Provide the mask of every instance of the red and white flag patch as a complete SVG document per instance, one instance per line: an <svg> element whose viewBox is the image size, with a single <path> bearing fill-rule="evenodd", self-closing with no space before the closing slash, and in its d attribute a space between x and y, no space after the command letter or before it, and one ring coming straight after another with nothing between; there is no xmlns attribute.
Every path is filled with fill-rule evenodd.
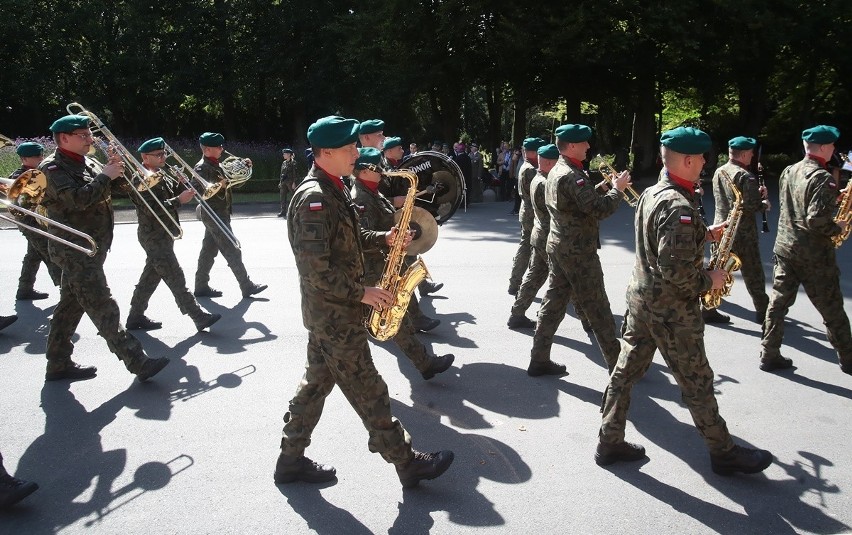
<svg viewBox="0 0 852 535"><path fill-rule="evenodd" d="M309 203L309 210L312 211L321 211L323 208L323 204L320 202L313 202Z"/></svg>
<svg viewBox="0 0 852 535"><path fill-rule="evenodd" d="M680 223L683 224L692 224L692 216L688 215L680 215Z"/></svg>
<svg viewBox="0 0 852 535"><path fill-rule="evenodd" d="M576 181L577 186L581 187L585 185L585 179L583 178L577 178Z"/></svg>
<svg viewBox="0 0 852 535"><path fill-rule="evenodd" d="M828 185L831 189L835 189L837 188L837 184L836 183L832 181L828 181Z"/></svg>

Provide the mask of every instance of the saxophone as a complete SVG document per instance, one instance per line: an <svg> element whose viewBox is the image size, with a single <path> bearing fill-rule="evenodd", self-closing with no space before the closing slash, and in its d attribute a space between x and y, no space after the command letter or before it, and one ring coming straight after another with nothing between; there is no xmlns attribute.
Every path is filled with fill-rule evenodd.
<svg viewBox="0 0 852 535"><path fill-rule="evenodd" d="M707 270L722 269L726 271L726 278L724 287L720 289L712 289L701 295L704 309L714 309L720 306L723 297L730 295L733 279L732 273L739 270L741 266L741 261L737 255L731 252L737 229L743 213L741 192L727 175L723 173L723 177L727 182L734 195L734 202L727 220L727 225L716 247L711 253L710 261Z"/></svg>
<svg viewBox="0 0 852 535"><path fill-rule="evenodd" d="M837 214L834 218L834 222L846 221L847 225L840 234L832 237L835 248L839 248L848 237L852 231L852 200L849 198L852 197L852 179L847 184L842 193L843 197L838 208Z"/></svg>
<svg viewBox="0 0 852 535"><path fill-rule="evenodd" d="M385 172L374 166L368 167L388 177L401 177L409 180L409 188L397 224L397 239L390 249L382 276L378 285L394 295L393 303L381 310L373 308L367 320L367 327L371 335L378 340L382 341L390 339L398 333L400 327L414 290L424 278L431 278L423 260L419 258L401 274L405 258L404 237L409 227L417 191L417 176L413 171L405 170Z"/></svg>

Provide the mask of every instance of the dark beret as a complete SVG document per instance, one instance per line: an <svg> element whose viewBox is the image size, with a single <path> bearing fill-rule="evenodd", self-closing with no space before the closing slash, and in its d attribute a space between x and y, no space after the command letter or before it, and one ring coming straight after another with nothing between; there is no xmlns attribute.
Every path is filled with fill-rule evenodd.
<svg viewBox="0 0 852 535"><path fill-rule="evenodd" d="M87 115L68 115L56 120L50 127L50 131L54 133L70 133L78 129L88 128L91 120Z"/></svg>
<svg viewBox="0 0 852 535"><path fill-rule="evenodd" d="M737 150L747 150L754 149L757 144L756 140L753 138L742 136L731 138L728 143L729 148Z"/></svg>
<svg viewBox="0 0 852 535"><path fill-rule="evenodd" d="M358 130L358 134L361 135L370 134L378 132L382 132L384 128L384 121L377 119L370 119L372 120L367 120L361 123Z"/></svg>
<svg viewBox="0 0 852 535"><path fill-rule="evenodd" d="M818 125L802 131L802 139L808 143L819 144L830 144L835 142L840 137L840 133L838 129L832 126L824 125Z"/></svg>
<svg viewBox="0 0 852 535"><path fill-rule="evenodd" d="M290 155L294 154L294 153L293 149L289 148L283 148L282 150L282 154L287 153L292 154Z"/></svg>
<svg viewBox="0 0 852 535"><path fill-rule="evenodd" d="M542 146L548 143L541 138L535 137L531 137L523 140L522 144L524 149L530 151L534 151L538 150Z"/></svg>
<svg viewBox="0 0 852 535"><path fill-rule="evenodd" d="M383 145L383 149L386 150L398 146L402 146L402 141L400 137L390 137L385 139Z"/></svg>
<svg viewBox="0 0 852 535"><path fill-rule="evenodd" d="M589 140L592 135L592 129L588 126L580 124L565 124L556 128L555 133L557 138L563 142L574 143L578 143Z"/></svg>
<svg viewBox="0 0 852 535"><path fill-rule="evenodd" d="M43 145L35 142L24 142L17 146L16 150L16 154L21 157L30 157L39 156L43 154L45 149Z"/></svg>
<svg viewBox="0 0 852 535"><path fill-rule="evenodd" d="M708 134L699 129L692 127L679 127L662 133L660 140L661 144L671 150L683 154L692 155L701 154L707 152L711 149L712 142Z"/></svg>
<svg viewBox="0 0 852 535"><path fill-rule="evenodd" d="M356 142L358 138L359 128L359 123L354 119L347 119L340 116L328 116L318 120L309 126L307 133L308 142L314 147L321 148L338 148Z"/></svg>
<svg viewBox="0 0 852 535"><path fill-rule="evenodd" d="M205 132L199 136L199 141L200 145L210 147L221 147L224 143L225 139L223 135L218 133L209 132Z"/></svg>
<svg viewBox="0 0 852 535"><path fill-rule="evenodd" d="M377 166L381 166L381 154L379 150L372 147L365 148L359 148L359 156L354 167L357 169L363 169L368 163Z"/></svg>
<svg viewBox="0 0 852 535"><path fill-rule="evenodd" d="M160 150L164 149L165 145L165 140L161 137L157 137L148 140L142 143L136 150L140 153L147 153L152 152L156 150Z"/></svg>
<svg viewBox="0 0 852 535"><path fill-rule="evenodd" d="M537 149L538 156L546 159L551 159L555 160L559 158L559 152L557 147L553 144L548 144Z"/></svg>

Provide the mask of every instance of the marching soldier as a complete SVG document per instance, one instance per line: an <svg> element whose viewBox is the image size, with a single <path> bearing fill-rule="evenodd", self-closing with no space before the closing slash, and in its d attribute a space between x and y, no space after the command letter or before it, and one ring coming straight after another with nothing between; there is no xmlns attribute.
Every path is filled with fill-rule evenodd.
<svg viewBox="0 0 852 535"><path fill-rule="evenodd" d="M412 449L409 435L391 413L387 386L373 364L363 322L364 305L375 307L388 306L394 297L384 289L364 285L364 250L387 246L397 238L395 230L385 233L360 229L357 214L340 177L352 174L359 153L356 147L358 121L331 115L318 120L309 127L307 135L315 156L315 164L296 190L288 210L288 236L299 272L303 318L308 335L306 370L286 413L281 448L274 475L277 484L300 480L315 483L333 481L337 476L334 468L316 463L303 455L313 430L320 418L324 401L335 385L339 386L369 432L369 449L382 455L385 461L394 464L403 487L415 487L420 480L437 478L451 465L454 456L452 452L422 453Z"/></svg>
<svg viewBox="0 0 852 535"><path fill-rule="evenodd" d="M714 375L707 360L703 343L704 327L697 296L709 290L723 288L726 271L720 270L706 271L703 266L705 241L709 238L717 240L725 224L707 229L698 211L694 186L699 179L704 162L703 153L710 149L711 141L706 133L691 127L680 127L663 133L660 145L665 170L659 181L643 193L635 214L636 260L627 292L627 311L622 329L623 337L622 348L604 396L601 427L594 461L601 466L621 461L636 461L645 458L645 447L624 441L626 421L632 387L647 371L658 348L674 376L693 419L709 450L712 470L717 474L756 473L768 468L773 458L770 452L735 445L719 412L714 392Z"/></svg>
<svg viewBox="0 0 852 535"><path fill-rule="evenodd" d="M545 200L551 219L546 247L550 263L550 286L542 302L534 338L528 374L532 376L565 374L566 367L549 359L554 335L565 314L568 302L573 299L585 314L603 354L607 367L611 371L615 365L620 347L610 306L605 290L603 273L598 254L600 221L614 213L624 196L623 190L630 185L630 174L625 170L617 177L614 188L603 195L599 194L583 166L592 132L587 125L565 124L555 130L560 158L549 173L545 186Z"/></svg>
<svg viewBox="0 0 852 535"><path fill-rule="evenodd" d="M282 151L282 162L280 174L280 180L279 185L281 209L277 217L286 217L286 213L289 199L296 186L296 164L293 150L285 147Z"/></svg>
<svg viewBox="0 0 852 535"><path fill-rule="evenodd" d="M538 165L538 156L536 151L547 143L539 138L530 137L523 140L524 160L518 171L518 193L521 200L518 216L521 227L521 240L514 258L509 283L508 294L516 296L524 275L529 265L531 253L530 238L534 222L534 213L530 197L530 184L535 176Z"/></svg>
<svg viewBox="0 0 852 535"><path fill-rule="evenodd" d="M370 164L381 167L381 152L371 147L359 149L359 157L355 166L355 183L352 189L352 198L360 213L360 224L363 229L378 231L390 231L394 224L394 215L396 211L389 200L380 193L378 188L382 176L377 172L365 167ZM398 333L393 339L420 372L424 379L431 379L436 374L448 370L454 359L454 355L449 354L438 357L429 354L425 346L417 340L409 309L404 318ZM364 252L366 279L366 284L378 284L383 274L385 259L381 251L376 249Z"/></svg>
<svg viewBox="0 0 852 535"><path fill-rule="evenodd" d="M222 292L209 286L210 272L217 255L220 251L238 282L244 298L248 298L265 290L269 286L252 282L243 263L241 251L228 239L213 219L198 207L196 213L205 226L205 232L199 256L196 274L194 296L199 297L220 297ZM227 180L219 163L223 151L224 138L220 133L205 132L199 138L203 158L195 165L195 170L207 183L214 184ZM231 231L232 193L230 188L223 186L218 192L207 200L212 210L216 213L227 228ZM196 186L202 189L200 184Z"/></svg>
<svg viewBox="0 0 852 535"><path fill-rule="evenodd" d="M40 488L36 483L16 478L7 472L3 464L3 457L0 453L0 509L4 509L19 502Z"/></svg>
<svg viewBox="0 0 852 535"><path fill-rule="evenodd" d="M827 337L837 353L842 372L852 375L852 337L849 320L845 311L833 238L844 231L847 222L833 220L837 207L839 185L826 168L826 163L834 154L834 144L841 133L833 126L819 125L801 132L805 154L803 160L785 169L779 180L780 217L774 250L775 260L773 289L763 330L761 361L760 369L768 372L792 367L792 360L781 356L780 349L784 332L784 318L795 301L799 286L803 285L809 298L824 320Z"/></svg>
<svg viewBox="0 0 852 535"><path fill-rule="evenodd" d="M28 239L27 251L23 259L16 300L39 300L47 298L49 294L33 290L40 263L44 262L54 286L59 286L61 278L61 269L54 263L50 259L48 251L48 238L19 225L20 232ZM16 152L20 159L21 165L9 178L13 181L28 170L36 169L43 159L44 148L41 144L33 142L23 142L16 148ZM15 211L10 211L17 221L30 227L36 227L40 225L34 217ZM24 192L16 199L16 203L23 208L34 212L37 207Z"/></svg>
<svg viewBox="0 0 852 535"><path fill-rule="evenodd" d="M719 224L728 219L735 198L727 180L731 181L739 190L742 196L742 214L731 249L740 259L742 263L740 271L744 282L754 304L756 313L756 323L763 324L769 300L765 287L765 278L759 250L758 232L755 215L770 208L765 186L759 186L756 178L748 169L753 159L756 142L754 138L739 136L729 140L729 161L717 169L713 178L713 189L715 204L714 224ZM726 323L730 321L729 316L722 314L716 309L702 311L705 323Z"/></svg>
<svg viewBox="0 0 852 535"><path fill-rule="evenodd" d="M92 146L93 138L89 129L90 117L83 115L69 115L56 120L50 128L57 146L56 152L45 159L38 168L47 176L47 187L43 202L50 219L92 236L97 245L97 252L93 257L52 240L48 243L50 257L62 270L60 298L51 319L46 351L47 362L46 381L92 379L97 373L96 367L76 364L71 358L74 346L71 340L84 312L88 315L110 349L140 381L145 381L163 369L170 362L164 357L153 359L146 356L139 341L121 327L119 308L112 296L102 267L112 242L114 221L110 190L113 181L123 176L124 165L119 156L112 156L99 174L87 166L84 157ZM52 225L49 232L74 243L81 243L82 239Z"/></svg>
<svg viewBox="0 0 852 535"><path fill-rule="evenodd" d="M362 147L370 147L382 150L385 139L383 131L385 123L379 119L370 119L360 123L358 133L358 138L359 142Z"/></svg>
<svg viewBox="0 0 852 535"><path fill-rule="evenodd" d="M130 197L136 205L139 225L137 233L139 241L146 253L146 262L133 294L126 326L128 330L149 330L161 328L162 324L146 317L145 313L151 296L161 281L165 281L182 313L190 316L199 332L220 320L221 315L208 313L203 310L188 289L183 271L174 253L174 241L171 235L159 222L153 212L146 207L135 194ZM178 208L192 199L193 192L174 178L160 171L164 167L166 157L164 139L159 137L145 141L138 148L144 167L153 173L160 172L160 177L159 181L149 189L139 192L167 226L173 227L172 223L159 207L153 196L158 199L175 221L179 222ZM173 233L179 228L172 228Z"/></svg>

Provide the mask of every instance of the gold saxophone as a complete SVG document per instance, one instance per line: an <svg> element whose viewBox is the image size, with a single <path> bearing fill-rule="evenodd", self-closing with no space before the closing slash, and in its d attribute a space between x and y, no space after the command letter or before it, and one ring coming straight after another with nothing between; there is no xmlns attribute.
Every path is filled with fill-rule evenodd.
<svg viewBox="0 0 852 535"><path fill-rule="evenodd" d="M845 221L847 224L841 233L832 237L835 248L839 248L848 237L852 231L852 199L852 179L847 184L842 193L843 197L838 208L834 221L836 222Z"/></svg>
<svg viewBox="0 0 852 535"><path fill-rule="evenodd" d="M701 295L703 304L706 309L714 309L720 306L723 297L730 295L733 279L732 273L741 269L741 261L738 256L731 251L739 223L743 212L741 192L727 175L723 174L734 195L734 202L727 220L727 224L719 241L716 248L711 252L711 257L707 270L722 269L726 271L726 278L724 287L720 289L712 289Z"/></svg>
<svg viewBox="0 0 852 535"><path fill-rule="evenodd" d="M431 277L423 261L420 257L401 274L405 258L404 238L409 227L417 191L417 176L413 171L403 170L384 172L378 168L371 169L389 177L403 177L409 181L409 187L403 207L399 211L400 216L397 225L397 239L390 249L382 276L378 286L390 292L394 296L393 303L381 310L373 308L367 321L367 328L373 337L381 341L387 340L397 335L414 290L423 279Z"/></svg>

